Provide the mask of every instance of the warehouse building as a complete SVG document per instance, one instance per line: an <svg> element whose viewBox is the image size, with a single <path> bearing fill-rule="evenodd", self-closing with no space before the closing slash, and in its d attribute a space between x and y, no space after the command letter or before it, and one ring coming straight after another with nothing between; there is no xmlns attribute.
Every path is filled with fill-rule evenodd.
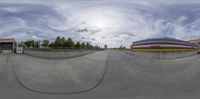
<svg viewBox="0 0 200 99"><path fill-rule="evenodd" d="M197 53L199 46L197 44L185 41L172 38L150 38L152 39L147 39L134 42L131 44L131 48L135 53L136 54L141 55L146 57L157 58L162 58L166 59L171 58L183 57L185 56L197 54Z"/></svg>
<svg viewBox="0 0 200 99"><path fill-rule="evenodd" d="M190 42L180 40L172 38L151 38L153 39L148 39L134 42L132 43L131 48L136 51L181 51L194 50L198 48L198 45Z"/></svg>
<svg viewBox="0 0 200 99"><path fill-rule="evenodd" d="M0 52L3 53L10 52L14 52L15 46L15 42L17 41L13 38L0 38Z"/></svg>

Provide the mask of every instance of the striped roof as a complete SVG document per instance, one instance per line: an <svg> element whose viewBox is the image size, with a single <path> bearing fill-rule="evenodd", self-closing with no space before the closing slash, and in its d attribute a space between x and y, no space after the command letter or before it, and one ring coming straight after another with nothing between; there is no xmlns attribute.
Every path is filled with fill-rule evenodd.
<svg viewBox="0 0 200 99"><path fill-rule="evenodd" d="M172 38L150 38L152 39L147 39L134 42L131 44L137 44L150 43L162 43L160 42L165 43L171 43L175 44L173 43L180 44L192 45L194 44L186 41L185 41Z"/></svg>
<svg viewBox="0 0 200 99"><path fill-rule="evenodd" d="M132 43L131 47L134 48L154 48L154 49L156 48L161 49L166 48L164 49L169 48L167 49L171 48L169 49L176 48L183 48L181 49L185 48L183 49L188 48L196 48L198 47L197 44L192 43L185 41L172 38L150 38L152 39L148 39L137 41Z"/></svg>
<svg viewBox="0 0 200 99"><path fill-rule="evenodd" d="M15 42L16 41L15 38L0 38L0 42Z"/></svg>

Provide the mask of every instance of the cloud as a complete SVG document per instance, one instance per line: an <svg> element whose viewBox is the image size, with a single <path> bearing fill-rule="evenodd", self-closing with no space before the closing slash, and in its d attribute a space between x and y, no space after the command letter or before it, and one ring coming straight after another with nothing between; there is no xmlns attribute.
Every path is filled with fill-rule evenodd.
<svg viewBox="0 0 200 99"><path fill-rule="evenodd" d="M14 37L18 39L18 40L29 39L45 39L49 38L52 39L59 35L67 35L67 31L70 31L65 29L63 24L66 19L61 15L57 13L57 11L53 8L48 6L35 4L16 4L2 3L4 4L0 4L0 18L1 16L0 23L0 32L1 30L0 36L5 37ZM20 35L22 34L26 35L24 36ZM65 33L66 34L61 34L61 33ZM27 38L22 38L22 37L26 37Z"/></svg>
<svg viewBox="0 0 200 99"><path fill-rule="evenodd" d="M129 44L134 41L154 37L169 37L181 39L186 40L200 37L200 7L199 9L200 3L196 4L192 1L188 4L177 1L170 2L162 1L157 2L155 1L150 2L148 1L130 1L118 0L114 2L112 0L100 1L85 1L79 0L75 1L69 0L62 0L47 1L42 1L38 0L29 2L27 0L23 0L21 4L16 0L10 0L6 3L0 3L0 32L1 30L0 37L14 37L18 40L37 39L48 39L52 40L59 36L70 37L78 41L85 41L92 42L92 44L97 45L97 44L102 46L106 44L110 47L116 47L122 45L128 47Z"/></svg>

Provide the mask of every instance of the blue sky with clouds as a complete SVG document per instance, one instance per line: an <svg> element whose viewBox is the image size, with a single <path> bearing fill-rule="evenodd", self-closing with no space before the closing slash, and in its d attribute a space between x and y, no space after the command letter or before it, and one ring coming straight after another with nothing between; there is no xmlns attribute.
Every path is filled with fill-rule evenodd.
<svg viewBox="0 0 200 99"><path fill-rule="evenodd" d="M111 47L115 47L122 44L128 46L133 41L154 37L169 37L181 39L186 40L200 37L200 2L196 1L185 1L185 2L178 0L173 1L155 0L150 1L118 0L97 0L39 0L12 0L2 1L0 0L0 37L15 37L18 41L24 40L28 40L32 39L39 40L48 39L52 40L59 36L70 37L78 41L88 41L95 45L102 45L107 44Z"/></svg>

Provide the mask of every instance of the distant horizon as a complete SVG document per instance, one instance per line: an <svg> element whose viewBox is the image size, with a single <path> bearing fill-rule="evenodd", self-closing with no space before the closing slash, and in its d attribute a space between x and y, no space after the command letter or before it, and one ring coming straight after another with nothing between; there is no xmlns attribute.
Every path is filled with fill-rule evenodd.
<svg viewBox="0 0 200 99"><path fill-rule="evenodd" d="M147 39L171 38L172 39L182 40L183 41L197 40L200 39L200 38L193 38L188 40L182 40L183 39L171 38L171 37L151 37L151 38L141 39L141 40L137 40L137 41L141 41L141 40L147 40ZM0 39L15 39L17 42L22 42L22 41L31 41L31 40L34 40L34 41L41 41L41 42L45 40L49 40L51 42L55 41L57 39L55 38L54 40L49 40L49 39L41 39L41 40L37 40L37 39L21 40L21 41L16 40L16 38L11 38L11 37L8 37L8 38L2 38L1 36ZM84 42L85 43L88 43L84 41L76 41L74 40L75 42ZM129 45L130 45L132 42L135 42L135 41L132 41ZM67 37L66 39L68 39ZM89 42L90 44L91 42ZM107 44L105 44L106 46ZM114 46L113 48L115 48ZM123 45L125 47L125 46ZM69 37L70 38L70 37ZM73 40L73 39L72 39ZM118 46L119 47L119 46Z"/></svg>

